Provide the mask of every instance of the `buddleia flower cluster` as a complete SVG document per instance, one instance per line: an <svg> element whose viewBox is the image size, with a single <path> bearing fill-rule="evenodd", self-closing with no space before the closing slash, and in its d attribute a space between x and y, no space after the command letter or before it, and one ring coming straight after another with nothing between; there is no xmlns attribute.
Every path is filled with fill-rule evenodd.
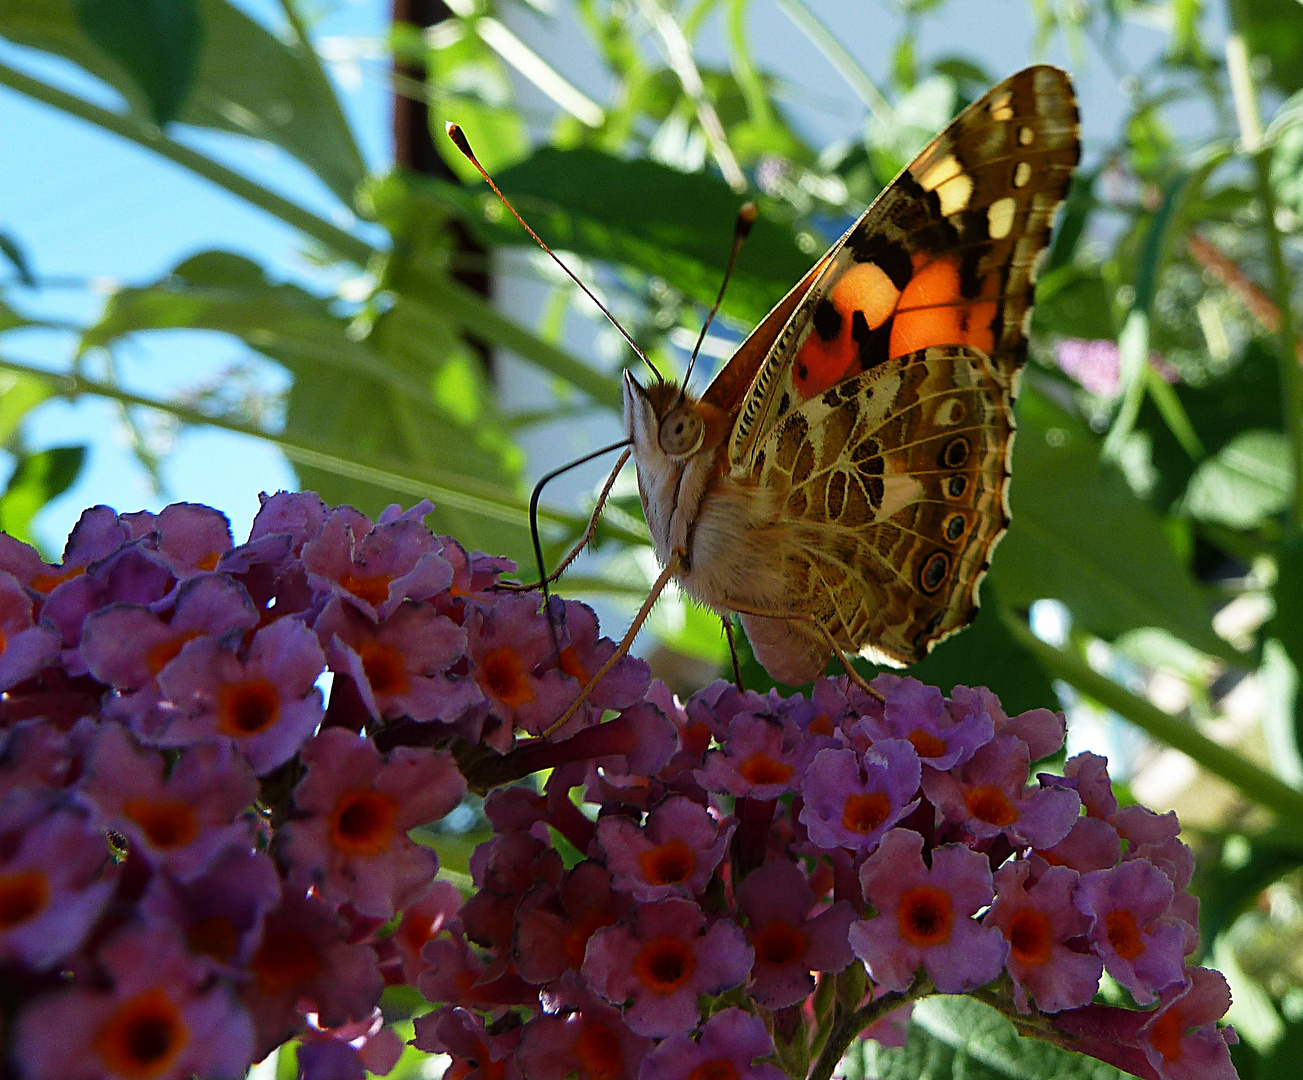
<svg viewBox="0 0 1303 1080"><path fill-rule="evenodd" d="M1033 778L1032 764L1061 750L1064 720L1044 709L1009 718L989 691L956 686L949 697L914 680L880 675L869 692L844 677L819 679L808 696L761 695L718 681L681 702L634 657L618 660L563 729L549 729L616 651L588 607L511 587L512 562L467 551L421 524L429 504L370 518L307 493L266 496L247 542L235 547L226 520L212 508L177 503L156 514L86 510L57 565L0 535L0 1014L5 1073L29 1080L234 1078L290 1039L306 1080L347 1080L390 1071L403 1049L389 987L416 987L415 1047L450 1057L447 1077L492 1080L759 1080L828 1075L856 1037L902 1045L912 1002L928 994L971 994L1007 1013L1022 1030L1158 1080L1232 1077L1227 984L1218 972L1186 965L1198 945L1191 856L1174 817L1116 803L1103 759L1087 752ZM466 893L443 876L426 830L464 802L478 792L493 835L474 850ZM1136 1009L1096 1001L1104 971L1134 999Z"/></svg>

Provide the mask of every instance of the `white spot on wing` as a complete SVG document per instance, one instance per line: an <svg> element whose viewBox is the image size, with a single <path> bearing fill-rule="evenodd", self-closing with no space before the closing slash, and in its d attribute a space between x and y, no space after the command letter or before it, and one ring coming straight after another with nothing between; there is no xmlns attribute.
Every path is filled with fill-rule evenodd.
<svg viewBox="0 0 1303 1080"><path fill-rule="evenodd" d="M999 240L1005 238L1011 232L1016 210L1016 202L1014 198L1006 196L992 203L988 209L988 234L991 239Z"/></svg>

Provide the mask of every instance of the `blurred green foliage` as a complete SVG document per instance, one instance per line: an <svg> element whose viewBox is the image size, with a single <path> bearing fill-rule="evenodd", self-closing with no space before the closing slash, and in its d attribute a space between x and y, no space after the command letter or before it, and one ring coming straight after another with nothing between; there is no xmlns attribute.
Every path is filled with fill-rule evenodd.
<svg viewBox="0 0 1303 1080"><path fill-rule="evenodd" d="M531 224L611 300L646 353L674 372L722 278L734 214L745 197L761 208L722 307L725 337L747 331L926 141L998 76L957 50L933 57L919 45L923 21L944 16L945 2L896 3L907 14L887 72L864 72L800 0L777 4L865 105L863 137L829 149L811 145L785 116L781 85L749 51L747 0L569 0L590 49L610 75L610 99L594 102L513 35L494 0L457 0L451 17L427 31L395 25L396 90L424 100L447 175L370 175L292 0L282 0L283 33L273 33L226 0L90 4L81 0L0 0L0 35L69 60L122 94L123 111L111 112L0 64L0 82L149 147L300 228L315 258L352 267L349 294L330 297L271 279L262 267L220 250L189 257L162 279L118 290L78 332L68 380L27 368L4 354L5 332L37 324L16 291L43 287L23 257L21 212L0 236L6 291L0 295L0 438L16 464L0 502L0 527L24 537L33 514L76 476L83 448L27 451L21 421L49 401L86 391L140 406L116 386L105 351L131 336L195 327L233 335L291 376L279 412L207 400L201 415L179 398L152 403L186 423L206 417L281 445L305 486L373 513L390 501L433 497L432 525L476 547L529 559L522 430L619 408L618 370L569 354L559 333L576 292L539 259L519 261L553 293L538 328L518 326L456 277L485 267L452 226L489 247L533 248L441 132L455 119ZM1086 0L1031 6L1040 43L1063 40L1074 57L1094 48L1127 89L1128 111L1115 132L1089 149L1042 272L1014 459L1013 526L996 553L975 627L945 643L913 672L948 689L956 682L991 685L1013 710L1055 704L1055 687L1090 687L1098 669L1123 680L1108 704L1237 787L1237 811L1199 826L1200 887L1207 946L1236 972L1241 1076L1271 1077L1303 1035L1303 932L1300 668L1303 664L1303 538L1299 526L1303 429L1296 322L1303 243L1303 10L1297 0L1237 0L1214 10L1200 0ZM908 1049L850 1063L864 1075L974 1075L1015 1076L1075 1075L1056 1050L1032 1059L996 1024L977 1055L954 1032L984 1030L985 1018L946 1012L983 1006L959 1001L925 1012ZM363 240L174 140L173 124L208 128L275 145L302 163L383 241ZM572 592L640 599L649 563L636 497L619 488L598 534L599 568L562 584ZM1264 698L1260 725L1237 744L1270 750L1230 770L1199 726L1224 717L1226 691L1253 674ZM483 355L505 347L548 375L556 394L528 412L508 412ZM671 599L658 624L675 649L718 665L722 647L716 621ZM1135 71L1117 49L1119 27L1136 18L1166 29L1166 47ZM580 535L587 507L544 507L547 552L553 560ZM1067 638L1040 646L1028 636L1029 611L1042 600L1059 603ZM1146 692L1162 680L1178 686L1181 723L1155 725ZM714 17L729 48L725 66L698 64L691 46ZM523 76L557 104L545 122L519 108L513 88ZM748 683L770 685L741 643ZM1071 364L1092 341L1090 371Z"/></svg>

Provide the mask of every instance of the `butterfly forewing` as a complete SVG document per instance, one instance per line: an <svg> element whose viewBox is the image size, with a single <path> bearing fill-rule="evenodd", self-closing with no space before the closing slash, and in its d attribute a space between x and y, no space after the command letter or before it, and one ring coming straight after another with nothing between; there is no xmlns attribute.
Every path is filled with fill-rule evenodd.
<svg viewBox="0 0 1303 1080"><path fill-rule="evenodd" d="M783 585L772 611L808 611L842 646L882 662L907 665L971 620L976 611L978 585L1008 524L1008 461L1014 428L1012 411L1035 286L1035 271L1079 155L1077 108L1066 74L1041 65L1020 72L991 90L930 143L830 252L752 378L729 441L729 468L774 494L792 542L784 548ZM816 628L794 621L750 616L743 617L761 660L794 676L812 673L827 650Z"/></svg>

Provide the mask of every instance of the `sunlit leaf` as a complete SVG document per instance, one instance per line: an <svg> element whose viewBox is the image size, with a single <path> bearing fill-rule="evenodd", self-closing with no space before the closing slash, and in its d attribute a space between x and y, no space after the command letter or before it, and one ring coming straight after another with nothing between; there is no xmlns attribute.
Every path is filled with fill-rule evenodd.
<svg viewBox="0 0 1303 1080"><path fill-rule="evenodd" d="M1254 528L1287 507L1293 496L1293 480L1288 441L1282 432L1257 429L1240 433L1196 469L1187 489L1183 505L1186 512L1197 519L1241 529Z"/></svg>
<svg viewBox="0 0 1303 1080"><path fill-rule="evenodd" d="M0 499L0 530L29 543L34 542L30 527L32 519L40 509L71 486L80 471L85 455L85 446L76 445L59 447L19 455L16 466Z"/></svg>
<svg viewBox="0 0 1303 1080"><path fill-rule="evenodd" d="M79 24L87 35L130 74L149 103L153 117L160 125L176 119L190 96L195 78L203 30L196 0L74 0Z"/></svg>
<svg viewBox="0 0 1303 1080"><path fill-rule="evenodd" d="M22 247L13 237L6 233L0 231L0 254L10 263L17 275L19 282L29 288L35 288L37 283L33 270Z"/></svg>
<svg viewBox="0 0 1303 1080"><path fill-rule="evenodd" d="M32 409L51 396L50 384L46 380L10 371L0 372L0 445L8 445L17 432L22 421ZM0 327L3 327L3 313L0 309Z"/></svg>
<svg viewBox="0 0 1303 1080"><path fill-rule="evenodd" d="M312 58L304 56L226 0L196 0L203 33L194 83L176 119L182 122L267 140L305 163L342 201L351 202L353 191L366 174L365 166L329 84L320 78ZM132 111L152 117L151 101L122 62L96 45L80 28L73 0L0 0L0 36L68 58L121 92Z"/></svg>

